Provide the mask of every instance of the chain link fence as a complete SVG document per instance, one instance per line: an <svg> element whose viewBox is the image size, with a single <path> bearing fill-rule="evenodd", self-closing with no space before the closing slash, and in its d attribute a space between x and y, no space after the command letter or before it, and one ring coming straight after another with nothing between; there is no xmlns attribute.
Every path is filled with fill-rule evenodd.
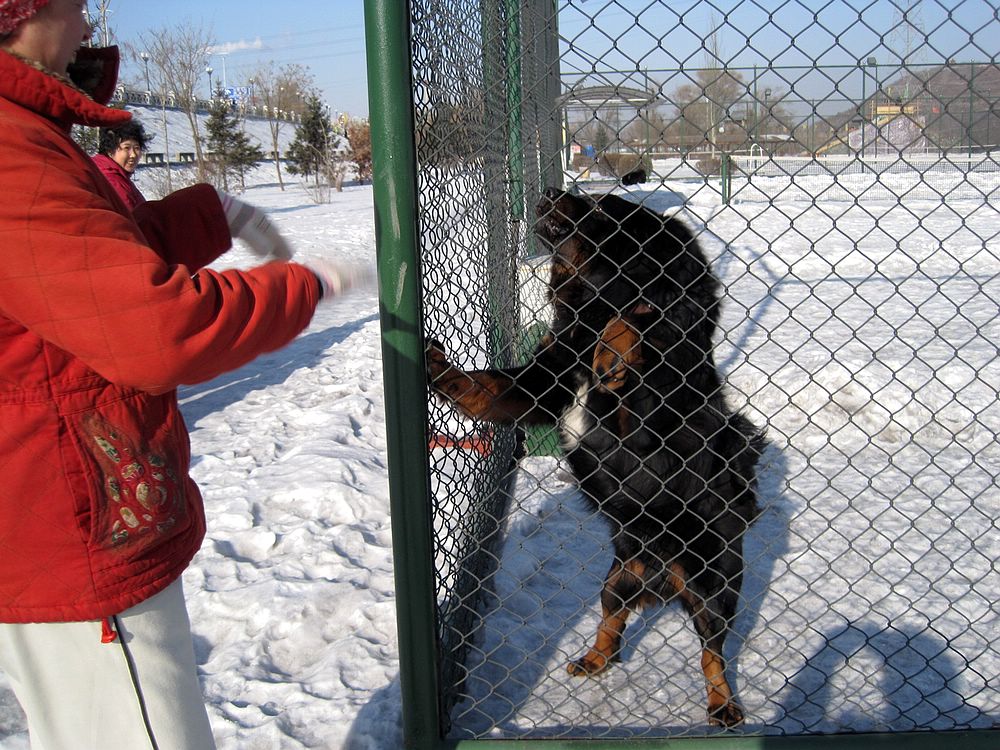
<svg viewBox="0 0 1000 750"><path fill-rule="evenodd" d="M549 255L534 237L535 207L547 186L585 194L614 192L690 227L723 287L714 357L730 403L767 432L768 446L758 465L761 514L742 537L745 577L723 656L746 718L729 736L987 730L1000 723L1000 655L998 489L1000 238L997 98L1000 94L997 9L986 2L674 3L660 0L410 0L409 15L424 337L439 341L457 368L498 368L524 364L552 321ZM582 655L601 618L600 590L614 554L608 524L583 497L550 430L468 419L439 398L427 402L440 722L450 738L668 738L708 736L698 636L679 606L649 606L629 620L618 664L598 679L570 676L565 665Z"/></svg>

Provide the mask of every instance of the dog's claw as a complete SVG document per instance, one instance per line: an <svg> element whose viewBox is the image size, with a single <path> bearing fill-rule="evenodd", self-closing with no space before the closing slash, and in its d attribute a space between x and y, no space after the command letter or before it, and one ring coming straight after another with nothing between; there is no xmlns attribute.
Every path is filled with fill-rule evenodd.
<svg viewBox="0 0 1000 750"><path fill-rule="evenodd" d="M570 675L581 677L592 677L600 675L604 672L615 662L619 660L617 654L615 654L609 657L599 652L591 651L584 656L567 664L567 670Z"/></svg>
<svg viewBox="0 0 1000 750"><path fill-rule="evenodd" d="M733 728L743 723L744 719L744 715L742 710L738 704L733 701L729 701L723 705L713 710L710 710L708 718L710 724L716 726L724 728Z"/></svg>
<svg viewBox="0 0 1000 750"><path fill-rule="evenodd" d="M432 384L439 379L442 374L451 368L451 365L447 358L446 352L440 342L430 338L426 343L425 354L427 369L429 380Z"/></svg>

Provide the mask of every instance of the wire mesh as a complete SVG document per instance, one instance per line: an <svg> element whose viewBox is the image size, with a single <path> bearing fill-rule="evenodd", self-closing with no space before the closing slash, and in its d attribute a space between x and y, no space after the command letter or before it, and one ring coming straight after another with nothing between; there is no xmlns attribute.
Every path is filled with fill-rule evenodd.
<svg viewBox="0 0 1000 750"><path fill-rule="evenodd" d="M547 288L552 267L545 247L534 241L535 206L549 185L584 194L615 193L690 227L722 285L721 312L712 357L726 384L727 401L767 432L768 446L757 468L761 514L741 538L746 572L723 656L747 719L730 734L813 734L990 728L1000 721L997 510L1000 299L996 97L1000 96L997 9L986 2L669 3L663 0L410 0L425 336L440 343L455 366L469 370L524 365L554 319ZM515 426L464 417L440 398L428 398L442 705L449 737L635 738L701 736L718 731L707 722L699 640L688 617L675 606L648 606L628 621L619 662L598 679L571 676L565 667L584 652L601 618L600 591L614 558L610 530L551 441ZM719 180L725 158L733 164L729 194Z"/></svg>

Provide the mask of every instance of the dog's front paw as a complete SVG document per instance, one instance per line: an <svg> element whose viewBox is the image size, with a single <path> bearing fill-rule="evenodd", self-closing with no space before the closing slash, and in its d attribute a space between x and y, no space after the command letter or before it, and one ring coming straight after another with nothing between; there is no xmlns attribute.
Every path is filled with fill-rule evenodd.
<svg viewBox="0 0 1000 750"><path fill-rule="evenodd" d="M461 399L468 397L473 390L473 382L464 371L454 366L449 360L441 343L431 338L427 343L425 354L428 382L432 390L440 397L457 404L462 408Z"/></svg>
<svg viewBox="0 0 1000 750"><path fill-rule="evenodd" d="M436 383L447 372L453 368L441 343L435 339L429 339L426 343L425 352L425 356L428 379L433 387Z"/></svg>
<svg viewBox="0 0 1000 750"><path fill-rule="evenodd" d="M735 727L743 723L744 719L744 715L740 706L734 700L730 700L720 706L715 708L710 707L708 719L710 724L716 726L724 728L730 728Z"/></svg>
<svg viewBox="0 0 1000 750"><path fill-rule="evenodd" d="M618 656L617 652L609 655L595 649L591 649L587 654L582 657L567 664L567 670L570 675L583 677L587 676L591 677L599 675L608 669L612 663L618 661Z"/></svg>

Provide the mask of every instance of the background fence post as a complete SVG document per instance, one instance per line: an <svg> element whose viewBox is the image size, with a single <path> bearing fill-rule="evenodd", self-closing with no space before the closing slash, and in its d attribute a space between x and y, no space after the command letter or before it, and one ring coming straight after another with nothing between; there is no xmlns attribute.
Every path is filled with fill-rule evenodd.
<svg viewBox="0 0 1000 750"><path fill-rule="evenodd" d="M731 155L727 152L721 152L721 165L720 169L721 177L721 183L722 203L726 206L730 205L732 185L732 164Z"/></svg>
<svg viewBox="0 0 1000 750"><path fill-rule="evenodd" d="M385 0L365 0L365 16L371 133L375 169L373 177L385 397L387 451L396 592L401 692L405 747L417 750L436 748L440 740L439 695L433 577L431 509L427 462L427 436L419 405L427 401L421 319L416 170L411 77L409 4Z"/></svg>

